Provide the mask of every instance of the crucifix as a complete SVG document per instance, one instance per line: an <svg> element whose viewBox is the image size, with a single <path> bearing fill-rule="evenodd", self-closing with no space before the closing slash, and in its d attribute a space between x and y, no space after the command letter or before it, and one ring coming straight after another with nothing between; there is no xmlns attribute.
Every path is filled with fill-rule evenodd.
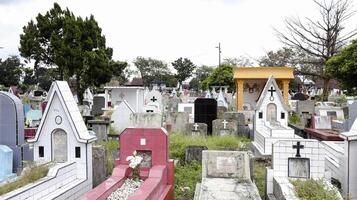
<svg viewBox="0 0 357 200"><path fill-rule="evenodd" d="M196 123L192 126L194 126L194 131L198 131L198 129L199 125Z"/></svg>
<svg viewBox="0 0 357 200"><path fill-rule="evenodd" d="M296 156L297 157L301 157L300 153L300 149L304 149L304 145L300 145L300 144L299 140L296 145L293 145L293 149L297 149Z"/></svg>
<svg viewBox="0 0 357 200"><path fill-rule="evenodd" d="M227 124L229 123L225 120L221 123L223 123L223 129L227 129Z"/></svg>
<svg viewBox="0 0 357 200"><path fill-rule="evenodd" d="M273 101L274 100L273 93L273 92L277 92L276 91L271 85L271 87L268 91L271 93L270 100Z"/></svg>
<svg viewBox="0 0 357 200"><path fill-rule="evenodd" d="M155 102L157 100L154 95L152 98L153 99L149 99L153 102Z"/></svg>

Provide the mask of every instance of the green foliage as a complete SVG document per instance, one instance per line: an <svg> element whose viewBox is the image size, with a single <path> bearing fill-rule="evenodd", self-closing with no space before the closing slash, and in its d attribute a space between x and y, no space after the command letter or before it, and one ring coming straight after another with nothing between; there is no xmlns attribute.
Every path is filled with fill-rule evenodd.
<svg viewBox="0 0 357 200"><path fill-rule="evenodd" d="M208 89L202 84L205 79L209 77L209 76L215 68L211 67L203 65L204 66L198 67L197 66L195 73L194 72L195 77L189 82L190 88L198 90L201 89L203 90Z"/></svg>
<svg viewBox="0 0 357 200"><path fill-rule="evenodd" d="M346 95L341 95L334 101L338 104L346 103L347 101Z"/></svg>
<svg viewBox="0 0 357 200"><path fill-rule="evenodd" d="M233 78L233 66L228 64L222 64L222 65L214 69L212 73L202 82L204 90L210 86L225 86L225 85L229 86L229 90L233 91L235 87L234 81Z"/></svg>
<svg viewBox="0 0 357 200"><path fill-rule="evenodd" d="M49 168L49 166L47 165L40 165L36 166L31 166L27 172L17 180L13 182L8 183L0 186L0 196L9 192L15 190L28 184L33 183L38 180L46 176L48 172Z"/></svg>
<svg viewBox="0 0 357 200"><path fill-rule="evenodd" d="M102 145L106 148L108 162L107 164L108 170L108 174L111 175L113 170L115 158L113 156L113 152L115 152L119 150L119 141L117 140L110 140L106 141L101 141L97 144Z"/></svg>
<svg viewBox="0 0 357 200"><path fill-rule="evenodd" d="M68 8L64 10L55 2L54 7L43 15L39 13L35 22L31 20L23 29L23 33L20 36L20 46L19 50L21 55L29 60L35 60L35 74L39 67L55 66L56 73L50 73L52 79L64 79L68 80L72 77L76 77L77 94L81 103L83 97L83 93L86 88L93 86L99 86L109 81L114 75L120 75L127 64L123 62L113 61L112 56L113 52L112 48L106 47L106 39L101 33L101 29L92 15L88 18L83 19L74 15Z"/></svg>
<svg viewBox="0 0 357 200"><path fill-rule="evenodd" d="M291 115L290 115L288 119L289 123L292 124L296 124L300 123L300 117L295 113Z"/></svg>
<svg viewBox="0 0 357 200"><path fill-rule="evenodd" d="M339 200L338 196L335 190L330 188L327 188L324 184L322 180L315 180L311 179L305 180L301 180L297 179L299 180L291 180L291 182L294 186L298 197L302 200Z"/></svg>
<svg viewBox="0 0 357 200"><path fill-rule="evenodd" d="M191 163L183 165L179 165L175 166L174 178L175 182L174 191L175 198L173 199L180 200L189 200L193 199L195 190L196 184L201 181L201 164L196 161L192 161Z"/></svg>
<svg viewBox="0 0 357 200"><path fill-rule="evenodd" d="M173 62L172 61L172 65L177 71L177 76L176 74L177 80L178 80L180 84L188 78L191 77L191 76L193 72L196 67L188 58L184 58L184 60L181 56L180 58Z"/></svg>
<svg viewBox="0 0 357 200"><path fill-rule="evenodd" d="M22 65L19 58L16 56L12 56L3 61L0 58L0 84L5 86L8 87L12 86L13 85L18 85L20 81L20 78L22 74Z"/></svg>
<svg viewBox="0 0 357 200"><path fill-rule="evenodd" d="M144 85L148 86L155 81L156 82L164 82L169 86L176 86L177 82L177 80L173 74L172 75L166 63L160 60L155 59L151 58L146 58L138 56L133 62L134 64L138 69L144 82Z"/></svg>
<svg viewBox="0 0 357 200"><path fill-rule="evenodd" d="M266 167L271 167L271 162L270 162L267 160L255 160L254 163L254 180L259 192L261 198L264 199L265 195L265 191L266 175Z"/></svg>
<svg viewBox="0 0 357 200"><path fill-rule="evenodd" d="M175 133L170 135L170 158L174 159L178 159L182 164L185 159L185 147L193 145L206 146L208 149L213 150L235 149L235 150L244 148L246 144L250 142L250 140L244 137L238 137L230 135L224 136L217 136L197 137L193 137L181 134Z"/></svg>
<svg viewBox="0 0 357 200"><path fill-rule="evenodd" d="M332 76L338 80L342 85L342 88L347 90L350 94L356 92L357 82L357 40L353 40L351 44L346 47L342 49L340 53L330 58L327 62L327 72Z"/></svg>

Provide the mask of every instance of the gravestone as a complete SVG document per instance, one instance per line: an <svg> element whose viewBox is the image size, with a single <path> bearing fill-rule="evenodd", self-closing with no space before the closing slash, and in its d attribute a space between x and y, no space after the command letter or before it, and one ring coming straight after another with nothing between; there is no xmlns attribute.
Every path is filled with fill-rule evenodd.
<svg viewBox="0 0 357 200"><path fill-rule="evenodd" d="M12 172L13 172L13 152L8 146L4 145L0 145L0 161L1 165L0 170L0 183L5 180L14 175Z"/></svg>
<svg viewBox="0 0 357 200"><path fill-rule="evenodd" d="M246 123L245 119L245 115L249 115L245 113L242 113L241 111L239 112L228 112L224 113L224 114L223 118L227 120L236 120L237 122L238 127L237 129L238 135L247 136L245 137L250 137L250 130L248 126L247 127L248 123Z"/></svg>
<svg viewBox="0 0 357 200"><path fill-rule="evenodd" d="M178 112L187 112L189 115L189 122L192 123L194 122L194 104L192 103L179 103L178 106Z"/></svg>
<svg viewBox="0 0 357 200"><path fill-rule="evenodd" d="M153 89L145 95L144 104L145 107L149 107L145 109L148 109L154 111L158 113L162 113L163 108L162 97L161 93L158 91L154 89ZM154 108L149 108L151 107L156 107ZM146 112L148 111L146 110L145 110Z"/></svg>
<svg viewBox="0 0 357 200"><path fill-rule="evenodd" d="M187 146L185 150L185 162L188 163L194 160L195 160L201 163L202 161L202 152L203 150L207 150L209 149L205 146Z"/></svg>
<svg viewBox="0 0 357 200"><path fill-rule="evenodd" d="M331 121L331 117L329 116L314 116L314 127L312 128L317 129L330 129L332 128Z"/></svg>
<svg viewBox="0 0 357 200"><path fill-rule="evenodd" d="M98 141L106 141L110 130L110 126L112 122L113 121L107 120L88 120L88 123L92 130L96 135Z"/></svg>
<svg viewBox="0 0 357 200"><path fill-rule="evenodd" d="M172 126L172 127L171 131L174 132L182 133L186 131L186 124L190 123L189 122L189 113L185 112L168 112L166 116L166 124L171 124Z"/></svg>
<svg viewBox="0 0 357 200"><path fill-rule="evenodd" d="M107 158L107 153L112 153L110 152L106 152L106 148L104 146L100 145L93 145L92 150L92 164L93 172L92 170L93 178L93 187L95 187L104 181L108 175L108 166L109 162Z"/></svg>
<svg viewBox="0 0 357 200"><path fill-rule="evenodd" d="M101 109L105 108L105 97L101 96L94 96L93 98L92 115L97 116L101 115L105 112Z"/></svg>
<svg viewBox="0 0 357 200"><path fill-rule="evenodd" d="M186 129L185 133L188 135L193 136L207 136L207 124L201 123L189 123L187 124L186 125Z"/></svg>
<svg viewBox="0 0 357 200"><path fill-rule="evenodd" d="M217 120L213 120L212 124L213 128L213 130L212 134L215 135L223 136L226 135L233 135L237 136L238 134L238 124L237 120L215 119Z"/></svg>
<svg viewBox="0 0 357 200"><path fill-rule="evenodd" d="M113 126L116 132L119 134L126 128L130 127L131 126L130 121L130 116L135 113L135 110L128 104L126 100L125 100L122 102L117 106L116 106L114 111L111 116L111 120L113 121Z"/></svg>
<svg viewBox="0 0 357 200"><path fill-rule="evenodd" d="M167 103L167 111L170 112L174 112L178 111L178 107L179 103L181 103L182 102L180 98L175 95L171 96L170 96Z"/></svg>
<svg viewBox="0 0 357 200"><path fill-rule="evenodd" d="M26 145L25 144L24 137L24 118L23 107L22 103L20 99L14 95L6 92L0 92L0 144L8 146L13 152L13 172L17 172L18 168L22 167L23 154L21 152L23 151L22 146Z"/></svg>
<svg viewBox="0 0 357 200"><path fill-rule="evenodd" d="M130 125L131 127L140 128L158 128L162 127L162 115L158 113L132 113L130 116Z"/></svg>
<svg viewBox="0 0 357 200"><path fill-rule="evenodd" d="M194 122L197 123L203 123L207 124L207 131L209 135L212 134L212 121L216 119L217 119L217 102L215 99L207 98L197 98L195 101L195 106L194 110L195 110Z"/></svg>
<svg viewBox="0 0 357 200"><path fill-rule="evenodd" d="M222 106L218 106L217 109L217 118L219 119L223 119L224 117L224 113L228 111L228 109L227 108Z"/></svg>

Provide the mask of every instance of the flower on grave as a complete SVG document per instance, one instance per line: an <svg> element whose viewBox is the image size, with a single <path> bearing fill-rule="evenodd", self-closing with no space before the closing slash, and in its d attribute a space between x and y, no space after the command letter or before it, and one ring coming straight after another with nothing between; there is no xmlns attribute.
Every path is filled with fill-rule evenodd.
<svg viewBox="0 0 357 200"><path fill-rule="evenodd" d="M133 172L133 177L131 177L135 180L139 180L140 179L139 166L141 163L143 159L141 156L138 156L136 151L134 151L132 156L128 156L126 159L126 161L129 161L129 167L132 168Z"/></svg>

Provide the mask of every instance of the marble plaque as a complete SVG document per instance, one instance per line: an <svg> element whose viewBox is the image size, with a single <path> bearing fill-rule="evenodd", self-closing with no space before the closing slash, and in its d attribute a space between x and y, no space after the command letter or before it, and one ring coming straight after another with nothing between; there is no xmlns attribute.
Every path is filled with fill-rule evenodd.
<svg viewBox="0 0 357 200"><path fill-rule="evenodd" d="M215 155L210 158L207 167L207 175L210 177L222 177L220 178L229 177L241 177L243 173L243 162L244 158L243 155L233 156Z"/></svg>
<svg viewBox="0 0 357 200"><path fill-rule="evenodd" d="M309 178L310 176L310 159L308 158L288 158L288 177L297 178Z"/></svg>
<svg viewBox="0 0 357 200"><path fill-rule="evenodd" d="M66 162L67 160L67 149L68 151L67 144L67 136L66 132L62 130L58 130L52 134L53 148L53 161L58 162Z"/></svg>

